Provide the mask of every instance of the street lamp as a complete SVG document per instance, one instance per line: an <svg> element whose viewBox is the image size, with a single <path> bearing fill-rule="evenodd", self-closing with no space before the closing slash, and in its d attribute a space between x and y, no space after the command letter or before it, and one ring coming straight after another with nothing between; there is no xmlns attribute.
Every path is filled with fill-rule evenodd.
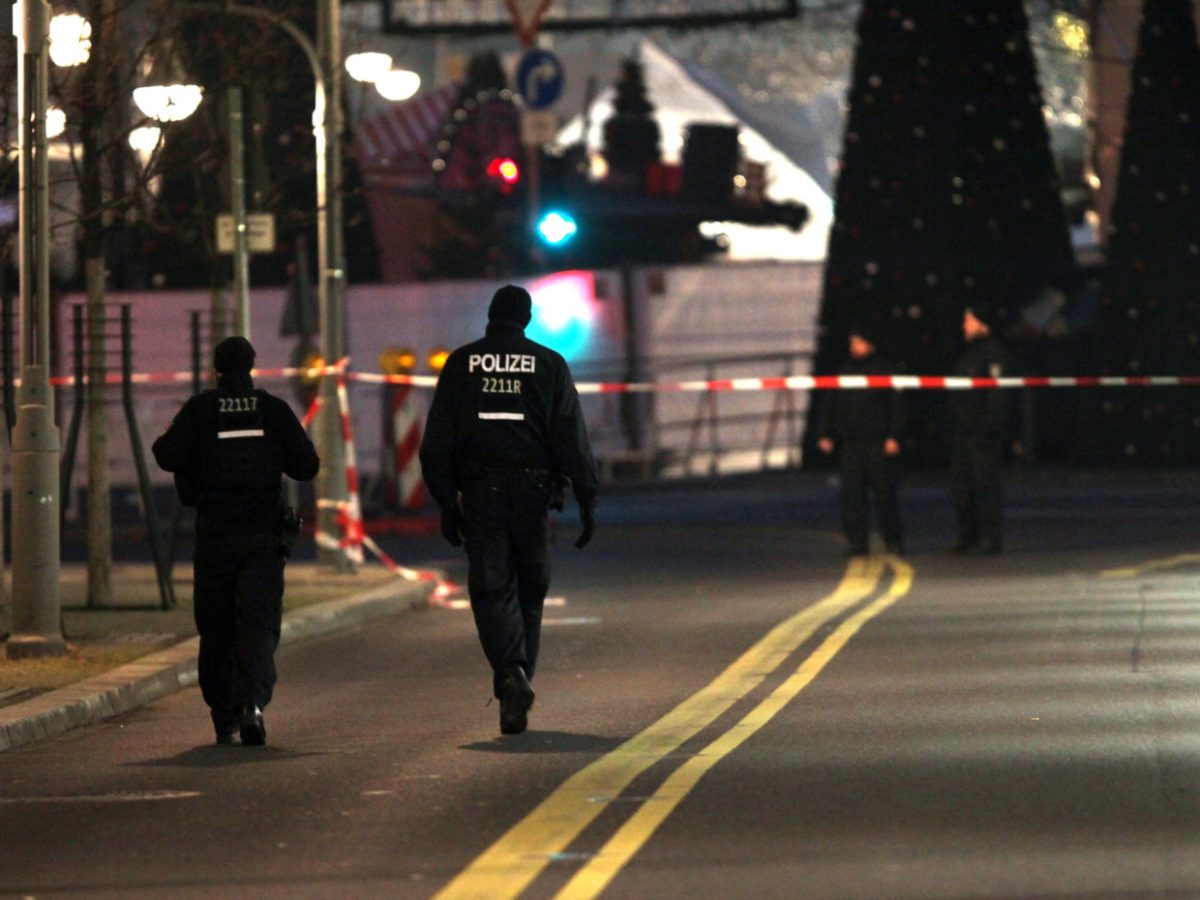
<svg viewBox="0 0 1200 900"><path fill-rule="evenodd" d="M46 135L48 139L58 138L65 132L67 119L65 111L57 107L49 107L46 112Z"/></svg>
<svg viewBox="0 0 1200 900"><path fill-rule="evenodd" d="M417 73L401 69L394 69L391 54L375 51L367 51L349 55L344 62L346 70L354 80L364 83L374 84L378 93L386 99L393 102L407 99L414 95L420 87L421 79Z"/></svg>
<svg viewBox="0 0 1200 900"><path fill-rule="evenodd" d="M375 82L376 90L387 100L396 102L408 99L417 93L420 87L421 79L415 72L404 70L393 69L380 76Z"/></svg>
<svg viewBox="0 0 1200 900"><path fill-rule="evenodd" d="M203 90L199 85L185 84L171 84L138 87L133 90L133 100L142 113L158 122L177 122L187 119L196 111L203 97Z"/></svg>
<svg viewBox="0 0 1200 900"><path fill-rule="evenodd" d="M49 216L49 174L47 146L49 7L45 0L24 0L19 4L18 85L19 115L19 229L20 359L22 378L18 391L16 423L12 435L12 502L13 506L12 563L13 624L6 651L9 658L56 656L67 653L62 631L59 579L61 569L59 460L60 440L54 416L54 398L50 387Z"/></svg>
<svg viewBox="0 0 1200 900"><path fill-rule="evenodd" d="M89 60L90 55L92 27L89 21L81 16L73 13L56 15L51 19L49 29L49 52L51 61L56 65L62 67L72 67L82 65Z"/></svg>
<svg viewBox="0 0 1200 900"><path fill-rule="evenodd" d="M143 158L147 157L157 149L162 137L162 130L156 126L142 126L132 130L128 137L129 146Z"/></svg>
<svg viewBox="0 0 1200 900"><path fill-rule="evenodd" d="M346 70L354 80L367 83L373 83L392 69L392 58L389 54L381 52L360 52L348 56L345 61Z"/></svg>
<svg viewBox="0 0 1200 900"><path fill-rule="evenodd" d="M317 48L305 33L291 21L267 9L185 0L173 8L185 14L237 15L265 21L280 28L296 41L311 66L315 84L313 126L316 161L316 185L318 244L318 298L321 339L320 356L330 365L345 357L344 320L344 294L345 276L342 213L342 144L343 114L341 96L341 41L338 0L317 0ZM348 485L338 403L336 379L326 376L321 379L315 443L323 464L317 479L319 532L335 533L339 511L348 500ZM319 547L321 561L339 568L353 568L353 564L342 552Z"/></svg>
<svg viewBox="0 0 1200 900"><path fill-rule="evenodd" d="M142 126L133 129L128 136L128 142L130 147L136 154L143 167L147 167L161 144L162 136L162 130L156 126ZM156 178L151 182L150 188L153 193L157 194L157 183L160 179Z"/></svg>

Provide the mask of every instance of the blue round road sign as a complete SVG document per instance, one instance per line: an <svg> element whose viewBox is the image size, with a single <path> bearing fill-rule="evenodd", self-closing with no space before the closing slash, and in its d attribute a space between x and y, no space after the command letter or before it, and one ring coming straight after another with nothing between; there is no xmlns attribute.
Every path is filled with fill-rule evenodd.
<svg viewBox="0 0 1200 900"><path fill-rule="evenodd" d="M532 109L541 109L551 106L560 96L563 88L564 76L561 62L555 54L545 50L535 48L525 52L520 61L516 75L517 88L528 107Z"/></svg>

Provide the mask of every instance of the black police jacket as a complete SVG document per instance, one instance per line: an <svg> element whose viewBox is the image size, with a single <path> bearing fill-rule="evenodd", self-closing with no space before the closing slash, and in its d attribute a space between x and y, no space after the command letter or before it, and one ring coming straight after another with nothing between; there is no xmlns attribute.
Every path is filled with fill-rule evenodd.
<svg viewBox="0 0 1200 900"><path fill-rule="evenodd" d="M845 441L877 441L881 444L888 438L902 440L906 425L906 408L902 392L891 388L873 389L839 389L826 393L818 421L818 436L836 438ZM849 358L838 372L842 375L858 376L895 374L895 368L890 362L876 354L861 359Z"/></svg>
<svg viewBox="0 0 1200 900"><path fill-rule="evenodd" d="M316 477L320 460L311 442L288 403L264 390L255 390L249 378L241 380L222 379L220 386L189 398L168 428L153 444L152 450L159 467L174 474L183 500L197 508L197 536L201 538L245 537L252 535L278 535L281 527L281 479L284 474L302 482Z"/></svg>
<svg viewBox="0 0 1200 900"><path fill-rule="evenodd" d="M1002 434L1006 422L1008 405L1007 391L1002 389L970 389L950 392L956 430L961 435L994 438ZM1000 377L1008 373L1008 357L1000 341L990 335L968 342L955 367L955 375L970 377Z"/></svg>
<svg viewBox="0 0 1200 900"><path fill-rule="evenodd" d="M575 385L565 359L555 351L526 338L519 324L494 320L482 339L458 348L447 358L432 402L419 455L424 479L432 497L443 507L452 506L467 474L490 467L544 469L569 479L579 505L592 507L598 487L598 470L592 455Z"/></svg>

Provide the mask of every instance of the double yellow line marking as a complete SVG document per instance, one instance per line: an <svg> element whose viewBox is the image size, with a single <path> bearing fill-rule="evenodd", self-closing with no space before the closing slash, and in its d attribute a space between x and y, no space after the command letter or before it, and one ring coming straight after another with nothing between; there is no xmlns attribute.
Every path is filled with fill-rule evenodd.
<svg viewBox="0 0 1200 900"><path fill-rule="evenodd" d="M1148 561L1134 566L1106 569L1101 572L1101 578L1131 578L1154 571L1159 571L1179 568L1200 563L1200 554L1182 554L1167 558Z"/></svg>
<svg viewBox="0 0 1200 900"><path fill-rule="evenodd" d="M853 559L835 592L779 624L706 686L642 732L569 778L566 782L483 853L437 895L438 900L515 898L521 894L551 862L637 777L701 731L775 672L818 628L842 616L846 616L790 676L737 723L676 770L557 895L564 900L580 900L598 895L659 827L708 770L766 724L791 700L800 693L866 623L884 611L910 590L913 568L895 557L873 556ZM876 592L889 566L893 574L888 591L856 611L851 611Z"/></svg>

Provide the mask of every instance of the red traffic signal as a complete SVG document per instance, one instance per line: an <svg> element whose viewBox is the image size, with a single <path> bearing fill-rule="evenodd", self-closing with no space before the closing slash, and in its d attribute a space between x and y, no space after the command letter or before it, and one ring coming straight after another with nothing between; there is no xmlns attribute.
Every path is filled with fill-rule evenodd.
<svg viewBox="0 0 1200 900"><path fill-rule="evenodd" d="M501 187L510 189L520 181L521 175L520 169L516 161L509 157L494 157L488 164L486 171L488 177L500 183Z"/></svg>

